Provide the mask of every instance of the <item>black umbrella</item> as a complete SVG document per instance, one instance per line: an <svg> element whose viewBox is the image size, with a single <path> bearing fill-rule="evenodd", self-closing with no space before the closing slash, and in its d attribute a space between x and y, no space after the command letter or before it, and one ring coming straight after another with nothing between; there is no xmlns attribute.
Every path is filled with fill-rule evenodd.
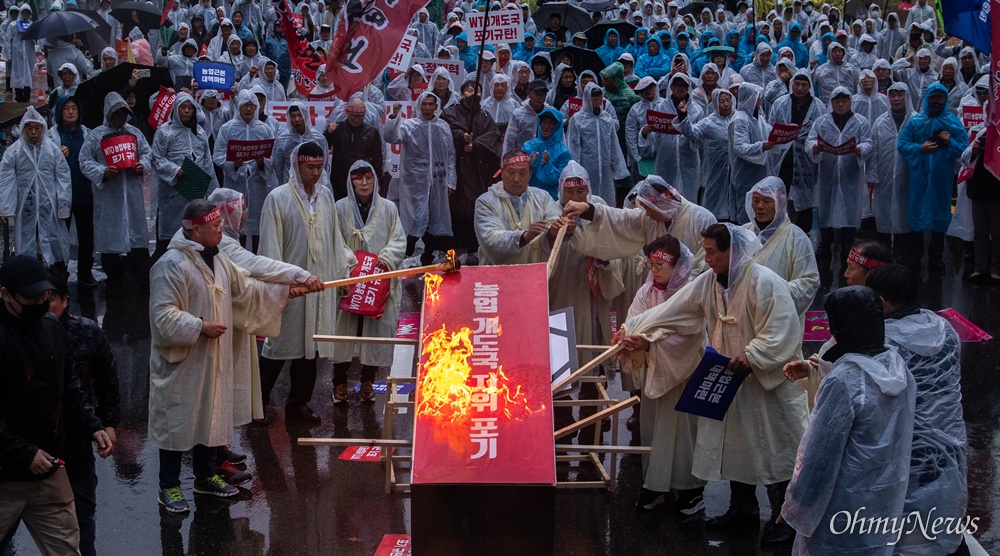
<svg viewBox="0 0 1000 556"><path fill-rule="evenodd" d="M696 22L700 22L700 14L704 8L709 8L712 13L712 20L715 21L715 13L718 8L718 4L714 2L692 2L692 3L678 10L678 14L683 16L684 15L690 14L695 17Z"/></svg>
<svg viewBox="0 0 1000 556"><path fill-rule="evenodd" d="M618 8L618 4L604 0L588 0L590 1L580 2L580 7L590 12L605 12L614 10Z"/></svg>
<svg viewBox="0 0 1000 556"><path fill-rule="evenodd" d="M122 23L123 29L130 29L134 26L138 26L141 31L146 34L152 29L171 26L172 22L168 19L161 25L160 20L162 12L153 5L145 2L127 1L118 5L111 10L111 15Z"/></svg>
<svg viewBox="0 0 1000 556"><path fill-rule="evenodd" d="M558 14L561 18L561 25L569 30L570 34L585 30L589 28L593 25L593 19L590 13L583 9L568 2L548 2L543 5L531 16L541 34L542 29L549 26L550 16Z"/></svg>
<svg viewBox="0 0 1000 556"><path fill-rule="evenodd" d="M568 46L551 52L550 57L551 62L554 67L559 65L564 55L569 55L572 59L572 66L574 70L578 75L585 70L590 70L599 75L600 71L607 67L594 50L581 48L573 46ZM554 76L557 81L559 76Z"/></svg>
<svg viewBox="0 0 1000 556"><path fill-rule="evenodd" d="M129 80L134 69L146 69L150 71L150 77L139 79L133 90L136 96L138 107L142 108L139 112L144 113L148 112L148 98L157 93L161 85L169 88L174 86L168 69L123 62L91 79L80 84L75 95L79 101L84 126L93 128L103 124L104 120L104 101L107 94L111 92L120 92Z"/></svg>
<svg viewBox="0 0 1000 556"><path fill-rule="evenodd" d="M638 27L631 23L624 21L603 21L588 29L585 33L587 37L587 43L589 48L596 49L604 45L605 37L608 30L613 28L619 33L619 46L625 48L628 44L630 39L634 37L634 34Z"/></svg>
<svg viewBox="0 0 1000 556"><path fill-rule="evenodd" d="M26 39L38 40L44 38L66 36L89 31L96 31L105 35L110 35L111 29L109 24L102 18L93 16L82 11L56 11L47 15L30 26L23 36Z"/></svg>

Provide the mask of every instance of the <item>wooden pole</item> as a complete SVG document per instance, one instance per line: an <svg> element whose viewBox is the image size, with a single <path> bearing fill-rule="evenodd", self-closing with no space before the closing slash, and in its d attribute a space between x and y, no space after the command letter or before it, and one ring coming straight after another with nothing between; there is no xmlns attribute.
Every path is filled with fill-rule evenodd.
<svg viewBox="0 0 1000 556"><path fill-rule="evenodd" d="M567 226L564 225L558 232L553 244L547 263L547 279L551 279L552 274L556 263L558 259L558 255L566 234Z"/></svg>
<svg viewBox="0 0 1000 556"><path fill-rule="evenodd" d="M552 386L552 391L557 392L567 384L575 380L582 375L595 369L596 367L616 354L624 348L624 344L620 344L612 346L602 353L564 379Z"/></svg>

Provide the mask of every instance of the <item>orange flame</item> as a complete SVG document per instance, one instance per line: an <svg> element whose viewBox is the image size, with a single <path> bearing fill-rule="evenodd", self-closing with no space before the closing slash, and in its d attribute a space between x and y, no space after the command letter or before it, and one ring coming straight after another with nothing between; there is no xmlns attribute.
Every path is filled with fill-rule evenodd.
<svg viewBox="0 0 1000 556"><path fill-rule="evenodd" d="M439 288L444 278L440 275L431 273L426 273L424 277L426 289L426 299L432 302L436 302L440 299Z"/></svg>

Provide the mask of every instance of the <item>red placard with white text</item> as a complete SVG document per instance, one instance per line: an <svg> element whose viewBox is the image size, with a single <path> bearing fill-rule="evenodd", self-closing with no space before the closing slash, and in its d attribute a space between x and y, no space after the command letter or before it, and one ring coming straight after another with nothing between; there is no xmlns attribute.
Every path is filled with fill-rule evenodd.
<svg viewBox="0 0 1000 556"><path fill-rule="evenodd" d="M358 283L349 286L349 292L347 296L340 298L339 309L345 311L378 319L383 315L385 306L390 290L391 284L390 279ZM351 272L350 277L366 276L383 272L379 265L378 255L358 250L356 256L358 263Z"/></svg>
<svg viewBox="0 0 1000 556"><path fill-rule="evenodd" d="M787 144L795 141L801 133L802 127L796 124L783 124L777 123L773 125L768 137L768 141L778 145Z"/></svg>
<svg viewBox="0 0 1000 556"><path fill-rule="evenodd" d="M962 118L963 124L967 131L976 125L981 124L985 122L985 113L982 106L962 106Z"/></svg>
<svg viewBox="0 0 1000 556"><path fill-rule="evenodd" d="M147 123L155 129L167 122L171 112L176 94L170 94L166 87L161 86L158 93L157 99L150 112Z"/></svg>
<svg viewBox="0 0 1000 556"><path fill-rule="evenodd" d="M266 139L262 140L231 140L227 143L226 162L243 162L261 157L267 158L271 156L275 140L273 139Z"/></svg>
<svg viewBox="0 0 1000 556"><path fill-rule="evenodd" d="M582 109L582 98L578 97L571 97L566 100L568 107L568 114L570 118Z"/></svg>
<svg viewBox="0 0 1000 556"><path fill-rule="evenodd" d="M383 538L376 550L373 556L410 556L412 552L412 544L410 535L394 534L385 534Z"/></svg>
<svg viewBox="0 0 1000 556"><path fill-rule="evenodd" d="M673 135L678 135L681 133L675 129L672 122L677 115L650 110L646 110L647 124L651 126L655 132Z"/></svg>
<svg viewBox="0 0 1000 556"><path fill-rule="evenodd" d="M438 484L449 483L554 485L556 481L549 348L548 297L545 263L528 265L466 267L459 273L442 275L439 285L428 284L423 304L421 328L421 356L417 374L413 441L412 484Z"/></svg>
<svg viewBox="0 0 1000 556"><path fill-rule="evenodd" d="M123 134L106 138L101 140L100 147L104 155L106 165L121 170L134 167L138 162L138 153L136 137L130 134Z"/></svg>
<svg viewBox="0 0 1000 556"><path fill-rule="evenodd" d="M819 146L821 151L836 156L844 156L853 154L857 144L856 138L852 137L840 145L832 145L821 136L817 136Z"/></svg>

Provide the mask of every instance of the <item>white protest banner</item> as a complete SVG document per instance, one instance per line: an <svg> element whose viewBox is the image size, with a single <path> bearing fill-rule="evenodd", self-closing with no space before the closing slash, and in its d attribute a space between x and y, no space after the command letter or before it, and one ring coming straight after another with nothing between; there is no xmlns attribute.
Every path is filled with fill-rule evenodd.
<svg viewBox="0 0 1000 556"><path fill-rule="evenodd" d="M388 161L390 176L394 178L399 178L399 168L401 149L401 144L389 144L389 154ZM414 102L399 102L402 108L399 117L404 118L409 118L413 116L414 110ZM392 112L394 103L386 102L386 111L382 121L384 122Z"/></svg>
<svg viewBox="0 0 1000 556"><path fill-rule="evenodd" d="M388 62L387 67L398 71L406 71L410 66L410 62L417 43L417 38L411 35L407 34L402 39L399 45Z"/></svg>
<svg viewBox="0 0 1000 556"><path fill-rule="evenodd" d="M524 42L524 29L521 10L501 10L489 12L489 21L487 27L485 44L496 45L503 43ZM473 12L467 15L467 24L465 28L470 34L469 44L477 47L481 44L483 27L484 13Z"/></svg>
<svg viewBox="0 0 1000 556"><path fill-rule="evenodd" d="M417 64L421 65L428 75L432 74L438 67L446 67L452 79L455 90L459 90L465 78L466 73L462 62L458 60L447 60L431 58L411 58L411 66Z"/></svg>
<svg viewBox="0 0 1000 556"><path fill-rule="evenodd" d="M303 103L308 109L313 127L322 131L337 105L337 102L318 101L309 101ZM278 102L269 102L268 107L270 114L275 120L281 124L285 124L287 117L287 109L293 102L282 101Z"/></svg>

